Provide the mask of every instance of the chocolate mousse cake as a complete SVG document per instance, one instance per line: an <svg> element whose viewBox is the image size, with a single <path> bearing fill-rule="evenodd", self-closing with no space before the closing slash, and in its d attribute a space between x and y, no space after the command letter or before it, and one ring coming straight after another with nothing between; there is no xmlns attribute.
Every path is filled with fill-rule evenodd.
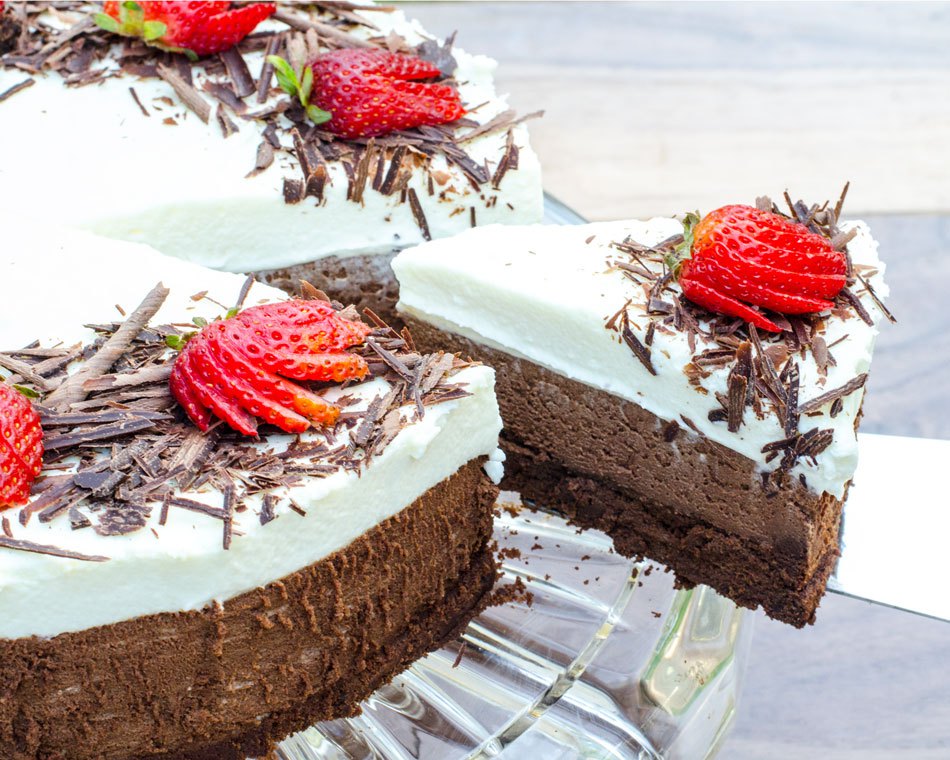
<svg viewBox="0 0 950 760"><path fill-rule="evenodd" d="M1 207L15 215L36 216L54 211L59 224L149 245L164 253L228 272L261 272L259 278L288 289L303 279L344 302L391 314L397 293L389 262L394 250L484 224L534 224L543 216L540 167L524 122L494 90L495 61L432 37L397 9L368 3L257 3L220 12L234 15L235 36L224 40L180 40L172 34L174 19L151 20L152 8L175 3L28 3L12 0L0 14L8 37L0 50ZM339 64L363 78L356 87L419 118L369 124L361 131L343 120L361 106L331 98L334 81L326 67ZM145 34L145 24L168 28L164 36L146 41L126 34ZM310 70L312 96L294 89ZM282 59L291 68L289 81L279 66Z"/></svg>
<svg viewBox="0 0 950 760"><path fill-rule="evenodd" d="M274 742L317 721L356 714L359 702L419 657L455 636L486 603L497 572L489 540L500 457L496 441L501 426L490 369L447 354L415 352L409 335L359 323L354 311L325 301L296 299L239 275L211 271L137 245L75 232L59 233L5 222L0 297L9 318L0 321L0 680L0 756L7 760L245 759L267 755ZM20 476L33 480L32 492L17 500Z"/></svg>
<svg viewBox="0 0 950 760"><path fill-rule="evenodd" d="M672 218L566 226L486 227L402 252L393 262L402 293L399 308L420 346L444 345L494 366L504 425L502 439L507 458L504 487L571 516L579 525L606 530L622 554L647 556L673 569L681 585L707 584L746 607L760 606L772 617L799 627L812 621L837 557L841 514L858 456L856 431L878 323L889 315L881 300L888 294L875 242L864 222L838 222L839 207L792 204L786 217L766 198L759 208L731 206L685 223Z"/></svg>

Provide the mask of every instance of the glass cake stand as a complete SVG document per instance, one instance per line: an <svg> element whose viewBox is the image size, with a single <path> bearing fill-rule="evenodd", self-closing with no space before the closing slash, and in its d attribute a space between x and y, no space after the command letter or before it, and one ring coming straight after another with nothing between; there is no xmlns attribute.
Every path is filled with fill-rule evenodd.
<svg viewBox="0 0 950 760"><path fill-rule="evenodd" d="M676 591L672 574L648 562L635 562L614 553L610 539L598 531L580 532L559 517L542 511L507 509L495 521L495 538L504 555L502 585L522 580L531 596L486 610L470 624L461 638L419 661L364 702L360 717L322 723L282 741L275 755L280 760L542 760L683 758L693 760L715 756L732 722L750 642L752 617L707 587ZM546 204L548 222L580 223L582 218L550 197Z"/></svg>

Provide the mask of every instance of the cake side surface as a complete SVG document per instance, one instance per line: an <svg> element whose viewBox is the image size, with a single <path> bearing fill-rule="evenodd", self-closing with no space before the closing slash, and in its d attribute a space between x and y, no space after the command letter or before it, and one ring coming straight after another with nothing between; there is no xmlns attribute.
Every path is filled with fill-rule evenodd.
<svg viewBox="0 0 950 760"><path fill-rule="evenodd" d="M498 395L505 424L501 441L506 455L503 488L520 492L522 497L565 514L582 527L602 530L611 536L618 551L627 556L644 556L675 569L679 584L707 584L747 608L763 607L770 616L798 626L811 622L839 552L838 542L842 500L825 493L820 495L798 484L765 498L756 463L683 427L672 425L634 403L567 378L530 362L408 318L407 323L421 345L440 344L495 367Z"/></svg>
<svg viewBox="0 0 950 760"><path fill-rule="evenodd" d="M491 509L497 490L484 473L481 461L474 461L341 549L311 565L233 599L198 610L157 614L48 638L0 639L0 755L11 760L58 757L70 760L130 760L143 757L232 760L265 755L271 743L318 721L354 714L356 704L414 660L453 637L484 604L497 572L489 543L492 528Z"/></svg>
<svg viewBox="0 0 950 760"><path fill-rule="evenodd" d="M398 283L392 270L391 263L395 253L345 256L325 256L315 261L274 270L256 272L259 279L292 294L299 293L301 280L309 283L344 303L353 304L362 313L368 308L390 325L397 325L402 321L395 308L398 298Z"/></svg>
<svg viewBox="0 0 950 760"><path fill-rule="evenodd" d="M288 4L235 49L237 58L208 57L193 65L137 43L119 41L87 23L95 7L87 2L54 10L29 9L25 47L9 51L0 64L0 92L18 88L0 103L0 115L8 129L0 157L8 190L0 199L9 212L37 217L36 197L57 211L58 223L132 241L146 242L167 253L219 269L244 272L291 266L329 255L345 256L383 252L453 234L476 224L540 221L542 210L541 168L526 129L494 89L494 60L440 43L400 11L305 9ZM390 134L368 141L341 140L307 122L272 79L261 80L268 51L292 58L293 47L306 55L349 46L424 54L444 62L470 112L460 124ZM338 36L308 39L302 30L312 23L334 26ZM110 177L89 192L87 179L100 176ZM69 44L84 41L87 52L79 57ZM233 74L234 68L246 70L247 81Z"/></svg>

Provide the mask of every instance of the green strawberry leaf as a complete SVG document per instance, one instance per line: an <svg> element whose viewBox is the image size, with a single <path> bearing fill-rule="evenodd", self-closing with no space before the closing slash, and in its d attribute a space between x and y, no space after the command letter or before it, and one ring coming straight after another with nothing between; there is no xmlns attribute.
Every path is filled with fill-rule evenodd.
<svg viewBox="0 0 950 760"><path fill-rule="evenodd" d="M127 0L122 4L125 9L132 11L142 12L142 7L139 3L132 0Z"/></svg>
<svg viewBox="0 0 950 760"><path fill-rule="evenodd" d="M40 399L40 394L33 389L26 386L17 384L13 384L12 387L24 396L30 399Z"/></svg>
<svg viewBox="0 0 950 760"><path fill-rule="evenodd" d="M111 33L117 33L119 28L118 22L112 17L104 13L101 12L93 14L93 20L95 24L104 30Z"/></svg>
<svg viewBox="0 0 950 760"><path fill-rule="evenodd" d="M208 325L207 319L200 317L194 317L192 320L194 324L200 328L202 328Z"/></svg>
<svg viewBox="0 0 950 760"><path fill-rule="evenodd" d="M159 21L152 20L144 22L143 31L143 36L146 41L151 41L156 40L164 36L167 31L167 25Z"/></svg>
<svg viewBox="0 0 950 760"><path fill-rule="evenodd" d="M675 277L678 277L679 271L684 261L691 258L694 239L694 229L701 219L700 211L694 212L687 212L683 218L683 241L674 247L674 249L665 255L665 260L668 267Z"/></svg>
<svg viewBox="0 0 950 760"><path fill-rule="evenodd" d="M165 343L171 348L180 352L185 346L197 333L193 332L188 332L181 335L169 335L165 337Z"/></svg>
<svg viewBox="0 0 950 760"><path fill-rule="evenodd" d="M299 86L299 95L300 101L304 108L308 110L309 100L313 86L313 72L311 66L306 66L303 71L303 75L302 80Z"/></svg>
<svg viewBox="0 0 950 760"><path fill-rule="evenodd" d="M279 85L286 93L292 97L297 97L300 90L299 81L297 75L287 61L279 56L271 55L266 60L273 65L276 77Z"/></svg>
<svg viewBox="0 0 950 760"><path fill-rule="evenodd" d="M226 312L225 319L230 319L237 315L240 311L239 307L236 306L231 308Z"/></svg>
<svg viewBox="0 0 950 760"><path fill-rule="evenodd" d="M330 120L333 117L331 113L323 110L314 105L309 105L306 110L309 117L313 123L317 125L322 124Z"/></svg>

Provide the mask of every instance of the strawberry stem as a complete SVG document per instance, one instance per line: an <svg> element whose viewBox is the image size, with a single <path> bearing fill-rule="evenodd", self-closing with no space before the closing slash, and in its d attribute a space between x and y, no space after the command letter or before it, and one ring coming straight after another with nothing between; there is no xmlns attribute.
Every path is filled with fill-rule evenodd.
<svg viewBox="0 0 950 760"><path fill-rule="evenodd" d="M665 261L668 268L676 279L684 261L691 258L694 239L694 231L701 219L700 212L687 212L682 219L683 229L683 241L665 255Z"/></svg>

